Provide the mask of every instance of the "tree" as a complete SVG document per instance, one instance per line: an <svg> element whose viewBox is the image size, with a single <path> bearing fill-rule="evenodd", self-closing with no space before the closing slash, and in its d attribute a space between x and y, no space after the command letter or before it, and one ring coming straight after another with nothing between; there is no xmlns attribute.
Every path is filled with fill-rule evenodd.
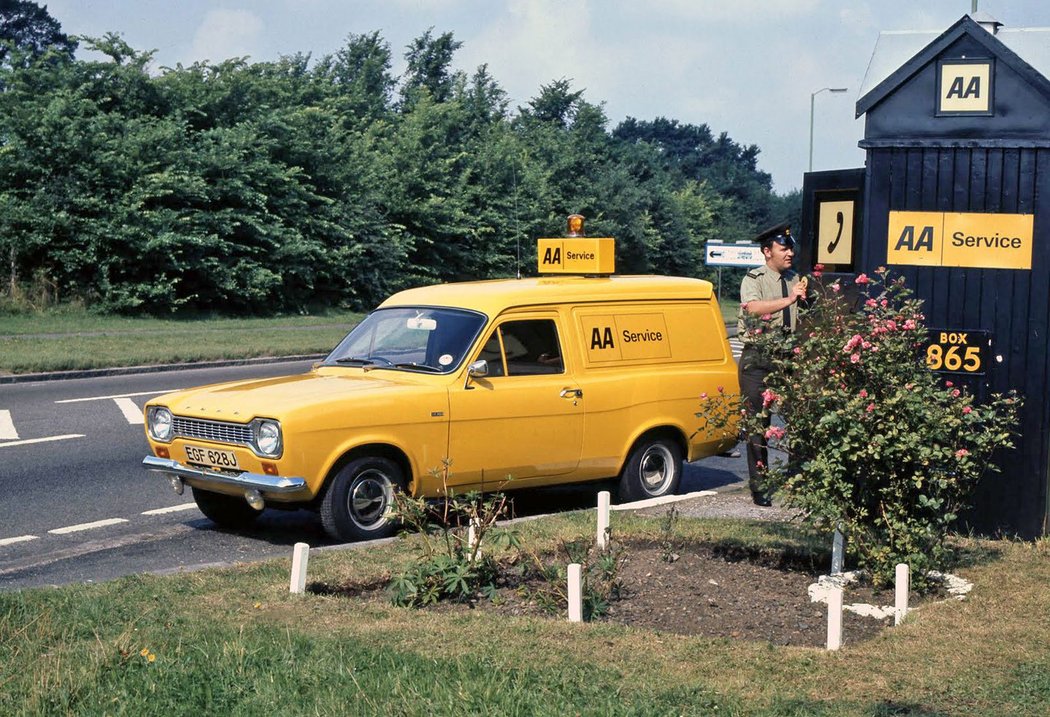
<svg viewBox="0 0 1050 717"><path fill-rule="evenodd" d="M407 48L404 56L408 64L405 74L402 78L402 86L401 90L403 111L412 109L419 100L421 93L427 93L432 100L438 103L446 102L452 97L457 75L451 68L452 59L456 51L462 46L462 42L455 40L452 32L443 33L435 38L432 26L421 36L413 41Z"/></svg>
<svg viewBox="0 0 1050 717"><path fill-rule="evenodd" d="M47 12L46 6L42 7L28 0L0 0L0 67L14 63L23 65L31 59L39 58L49 51L68 60L72 59L78 43L62 32L60 24Z"/></svg>

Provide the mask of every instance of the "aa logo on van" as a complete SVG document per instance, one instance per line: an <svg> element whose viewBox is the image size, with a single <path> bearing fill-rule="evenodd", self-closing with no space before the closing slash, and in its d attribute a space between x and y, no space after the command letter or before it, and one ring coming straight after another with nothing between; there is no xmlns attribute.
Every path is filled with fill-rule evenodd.
<svg viewBox="0 0 1050 717"><path fill-rule="evenodd" d="M887 263L901 265L1020 269L1031 269L1034 228L1034 216L1014 214L919 212L889 212L887 247Z"/></svg>
<svg viewBox="0 0 1050 717"><path fill-rule="evenodd" d="M617 314L615 315L587 316L581 320L588 357L591 362L611 362L627 360L671 358L671 347L664 314Z"/></svg>

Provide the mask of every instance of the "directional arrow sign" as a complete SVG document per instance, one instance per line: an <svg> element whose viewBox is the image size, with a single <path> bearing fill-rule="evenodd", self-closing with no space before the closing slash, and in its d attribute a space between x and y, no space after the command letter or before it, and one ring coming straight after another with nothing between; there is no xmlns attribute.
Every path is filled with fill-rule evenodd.
<svg viewBox="0 0 1050 717"><path fill-rule="evenodd" d="M750 243L738 243L734 244L728 243L708 242L706 246L706 254L705 261L708 266L724 266L747 267L759 266L765 263L765 259L758 244Z"/></svg>

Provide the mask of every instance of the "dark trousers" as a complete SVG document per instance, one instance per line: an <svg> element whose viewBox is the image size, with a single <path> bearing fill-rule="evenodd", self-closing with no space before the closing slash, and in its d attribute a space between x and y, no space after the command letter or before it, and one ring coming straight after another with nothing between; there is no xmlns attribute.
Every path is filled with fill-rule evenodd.
<svg viewBox="0 0 1050 717"><path fill-rule="evenodd" d="M749 414L756 415L762 411L763 405L762 393L766 390L765 380L772 368L757 351L745 347L740 358L738 373L741 392L745 399ZM764 429L762 433L748 436L746 448L749 477L749 487L752 493L764 493L765 489L761 482L758 463L768 467L768 459ZM768 416L763 422L763 429L768 428L770 423Z"/></svg>

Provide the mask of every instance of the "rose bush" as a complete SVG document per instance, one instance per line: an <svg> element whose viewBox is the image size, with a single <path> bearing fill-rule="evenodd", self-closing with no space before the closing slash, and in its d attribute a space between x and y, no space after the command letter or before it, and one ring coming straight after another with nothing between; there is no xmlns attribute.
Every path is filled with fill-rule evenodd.
<svg viewBox="0 0 1050 717"><path fill-rule="evenodd" d="M926 333L921 307L901 278L891 280L887 270L879 268L876 279L860 273L849 292L838 281L817 290L809 308L802 310L799 329L794 335L770 330L761 317L748 326L752 341L770 356L775 370L769 375L762 414L743 417L743 435L764 434L771 448L784 452L780 459L773 450L763 479L789 506L797 507L810 525L829 531L840 525L847 538L848 552L879 586L892 582L895 563L908 563L920 588L928 570L946 567L946 538L985 470L997 468L990 460L995 450L1011 447L1020 399L1011 392L977 404L969 392L925 368L922 354ZM739 405L726 408L731 398L721 395L701 401L706 422L738 412ZM762 418L776 413L781 417L768 431L759 428Z"/></svg>

